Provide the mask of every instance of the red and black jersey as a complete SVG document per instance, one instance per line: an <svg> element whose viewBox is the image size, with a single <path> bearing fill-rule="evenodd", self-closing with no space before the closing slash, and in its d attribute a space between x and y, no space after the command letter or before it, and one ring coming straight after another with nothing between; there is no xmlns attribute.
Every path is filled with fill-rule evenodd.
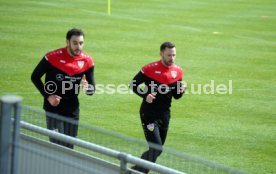
<svg viewBox="0 0 276 174"><path fill-rule="evenodd" d="M182 69L178 66L174 64L168 67L163 65L161 61L157 61L146 65L142 68L140 72L136 75L132 81L131 86L132 89L135 93L143 98L143 101L140 109L144 112L160 112L169 111L170 109L172 97L176 99L180 98L182 95L179 90L180 90L182 78L183 78L183 74ZM146 103L146 96L151 93L155 93L157 98L153 100L153 103ZM143 83L146 85L143 90L138 86Z"/></svg>
<svg viewBox="0 0 276 174"><path fill-rule="evenodd" d="M76 56L73 57L68 54L67 49L68 48L62 48L50 52L45 55L45 57L51 65L62 71L71 76L84 72L93 66L94 66L93 60L92 59L89 55L83 52L80 55Z"/></svg>
<svg viewBox="0 0 276 174"><path fill-rule="evenodd" d="M86 79L92 88L90 89L95 89L94 74L94 64L92 58L87 54L83 52L77 56L70 56L67 51L67 48L61 48L50 52L45 55L37 66L34 70L31 77L33 82L37 88L44 97L44 109L49 110L52 106L48 103L47 99L49 95L58 95L62 97L60 104L56 108L64 111L65 113L69 113L79 107L79 103L77 97L79 93L79 86L82 79L83 75L86 75ZM45 82L43 83L40 78L45 74ZM93 91L90 91L89 94L93 94Z"/></svg>

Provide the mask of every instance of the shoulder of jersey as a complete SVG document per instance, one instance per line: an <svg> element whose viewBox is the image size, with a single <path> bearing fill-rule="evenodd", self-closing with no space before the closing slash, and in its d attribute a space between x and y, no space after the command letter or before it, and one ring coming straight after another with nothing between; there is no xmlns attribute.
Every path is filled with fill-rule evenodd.
<svg viewBox="0 0 276 174"><path fill-rule="evenodd" d="M54 59L64 54L64 51L67 51L63 48L61 48L48 52L45 56L45 57L48 61L52 59Z"/></svg>
<svg viewBox="0 0 276 174"><path fill-rule="evenodd" d="M144 73L149 71L150 70L154 70L156 68L160 66L160 61L155 61L157 62L153 62L146 65L142 67L141 71ZM173 69L177 71L182 73L183 71L181 67L175 64L173 65L172 65L171 69Z"/></svg>
<svg viewBox="0 0 276 174"><path fill-rule="evenodd" d="M66 48L61 48L48 52L45 56L46 60L48 60L50 62L55 61L59 61L57 60L66 58L67 53L65 52L67 51ZM87 53L83 52L78 56L77 55L77 60L81 60L87 62L88 64L88 66L94 66L94 63L92 57L90 57Z"/></svg>
<svg viewBox="0 0 276 174"><path fill-rule="evenodd" d="M159 61L155 61L157 62L153 62L146 65L142 67L141 71L142 73L146 73L154 69L155 67L156 69L159 65Z"/></svg>
<svg viewBox="0 0 276 174"><path fill-rule="evenodd" d="M79 59L84 59L90 66L94 66L94 62L91 56L89 56L86 52L82 52L80 55L81 58Z"/></svg>
<svg viewBox="0 0 276 174"><path fill-rule="evenodd" d="M174 69L178 71L182 71L181 72L183 71L181 67L175 64L173 65L173 69Z"/></svg>
<svg viewBox="0 0 276 174"><path fill-rule="evenodd" d="M175 64L174 64L172 68L172 70L176 71L180 74L180 78L183 78L183 71L181 67Z"/></svg>

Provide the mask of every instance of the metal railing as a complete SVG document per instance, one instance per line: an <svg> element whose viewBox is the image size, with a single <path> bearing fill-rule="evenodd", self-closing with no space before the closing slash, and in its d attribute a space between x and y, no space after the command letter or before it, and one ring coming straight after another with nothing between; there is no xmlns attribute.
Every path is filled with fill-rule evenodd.
<svg viewBox="0 0 276 174"><path fill-rule="evenodd" d="M7 174L18 174L18 156L20 148L19 136L20 132L20 128L46 136L52 138L60 140L64 142L102 154L116 159L120 161L120 166L118 166L121 174L126 174L130 173L130 169L127 167L129 163L135 164L159 173L164 174L183 174L182 172L157 164L143 160L126 153L121 152L95 144L82 140L49 130L45 128L34 125L20 120L21 104L21 97L13 96L5 96L1 98L1 102L0 137L1 141L0 146L0 152L1 158L0 165L1 167L0 172Z"/></svg>
<svg viewBox="0 0 276 174"><path fill-rule="evenodd" d="M162 174L184 174L183 172L177 171L173 169L171 169L161 165L146 161L128 154L114 150L88 142L72 137L62 134L43 128L21 121L20 124L21 124L21 128L41 134L56 139L84 148L91 150L95 152L103 154L116 159L120 160L120 168L121 174L129 173L129 169L127 168L127 164L130 163L141 166L150 170L158 172Z"/></svg>
<svg viewBox="0 0 276 174"><path fill-rule="evenodd" d="M20 123L19 125L19 123L21 110L21 104L22 98L18 96L2 96L0 100L0 173L5 173L16 174L18 173L17 168L18 170L18 155L19 153L17 147L16 149L16 144L20 143L19 142ZM18 120L12 123L11 125L11 118ZM13 130L12 132L9 130ZM9 142L13 142L12 144Z"/></svg>
<svg viewBox="0 0 276 174"><path fill-rule="evenodd" d="M245 173L223 165L168 148L164 148L161 156L155 164L144 160L138 157L149 145L153 148L161 148L153 144L148 144L142 141L104 129L89 125L79 123L79 127L81 132L77 138L69 136L47 129L45 121L45 113L33 108L29 106L25 106L21 107L20 100L14 101L14 97L1 97L1 116L0 129L1 141L0 145L1 155L1 168L0 173L17 174L17 165L18 151L22 152L19 163L26 170L25 174L33 174L37 168L42 167L45 173L53 166L55 167L57 163L61 162L59 166L63 166L56 170L49 170L58 173L62 172L64 167L76 170L76 166L83 171L88 171L87 174L109 173L104 171L109 170L110 166L113 170L111 174L122 173L138 174L138 172L128 168L128 164L136 165L150 170L152 174L158 173L179 174L184 172L190 174L196 174L200 173L209 174L245 174ZM49 138L56 139L75 146L74 150L55 144L49 142ZM77 163L80 160L85 161L91 161L92 157L94 162L101 163L97 166L91 166L92 163L83 166ZM18 136L19 132L32 138L26 139L21 136L20 144ZM56 115L52 115L57 119L64 119ZM75 153L81 154L75 159ZM32 139L36 139L35 143L32 143ZM32 162L25 163L31 159ZM21 112L21 122L19 118ZM65 156L65 161L61 156ZM37 162L39 161L38 165L34 166ZM25 166L29 166L27 170Z"/></svg>

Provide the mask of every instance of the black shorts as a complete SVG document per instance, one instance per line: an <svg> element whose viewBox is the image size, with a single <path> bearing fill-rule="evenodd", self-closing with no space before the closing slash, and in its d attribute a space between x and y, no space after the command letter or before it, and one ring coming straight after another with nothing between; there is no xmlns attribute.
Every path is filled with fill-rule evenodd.
<svg viewBox="0 0 276 174"><path fill-rule="evenodd" d="M142 125L144 131L145 137L148 142L160 145L162 145L164 144L166 139L169 126L170 117L170 113L169 111L167 112L158 113L150 112L140 112L140 116Z"/></svg>

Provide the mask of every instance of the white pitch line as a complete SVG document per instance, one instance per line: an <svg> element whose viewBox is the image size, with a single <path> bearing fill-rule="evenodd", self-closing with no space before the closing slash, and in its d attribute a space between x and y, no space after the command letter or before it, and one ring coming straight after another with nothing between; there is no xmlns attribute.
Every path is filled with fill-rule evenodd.
<svg viewBox="0 0 276 174"><path fill-rule="evenodd" d="M89 13L100 16L106 16L106 13L104 12L100 12L91 10L81 9L81 11L88 13Z"/></svg>
<svg viewBox="0 0 276 174"><path fill-rule="evenodd" d="M3 92L3 95L10 95L17 94L15 95L24 94L41 94L38 92Z"/></svg>
<svg viewBox="0 0 276 174"><path fill-rule="evenodd" d="M30 1L27 3L35 4L44 5L54 7L61 7L64 5L60 3L46 2L38 2Z"/></svg>
<svg viewBox="0 0 276 174"><path fill-rule="evenodd" d="M263 91L275 89L276 88L267 88L259 89L245 88L241 88L239 89L232 89L232 91Z"/></svg>
<svg viewBox="0 0 276 174"><path fill-rule="evenodd" d="M216 31L215 31L211 33L214 33L212 34L218 35L223 33Z"/></svg>
<svg viewBox="0 0 276 174"><path fill-rule="evenodd" d="M178 28L187 30L192 31L199 32L203 30L200 29L195 27L180 25L169 25L169 26Z"/></svg>
<svg viewBox="0 0 276 174"><path fill-rule="evenodd" d="M135 21L146 22L151 22L148 20L138 18L130 17L129 17L121 15L116 15L112 14L111 17L119 18L122 19L126 19Z"/></svg>
<svg viewBox="0 0 276 174"><path fill-rule="evenodd" d="M109 16L111 17L121 19L125 19L134 21L147 22L151 22L148 20L137 18L125 16L121 15L113 14ZM83 12L94 14L100 16L104 16L108 15L106 13L94 11L82 9Z"/></svg>
<svg viewBox="0 0 276 174"><path fill-rule="evenodd" d="M237 35L233 35L238 38L239 38L252 40L266 42L272 42L264 39L253 37L245 36Z"/></svg>

